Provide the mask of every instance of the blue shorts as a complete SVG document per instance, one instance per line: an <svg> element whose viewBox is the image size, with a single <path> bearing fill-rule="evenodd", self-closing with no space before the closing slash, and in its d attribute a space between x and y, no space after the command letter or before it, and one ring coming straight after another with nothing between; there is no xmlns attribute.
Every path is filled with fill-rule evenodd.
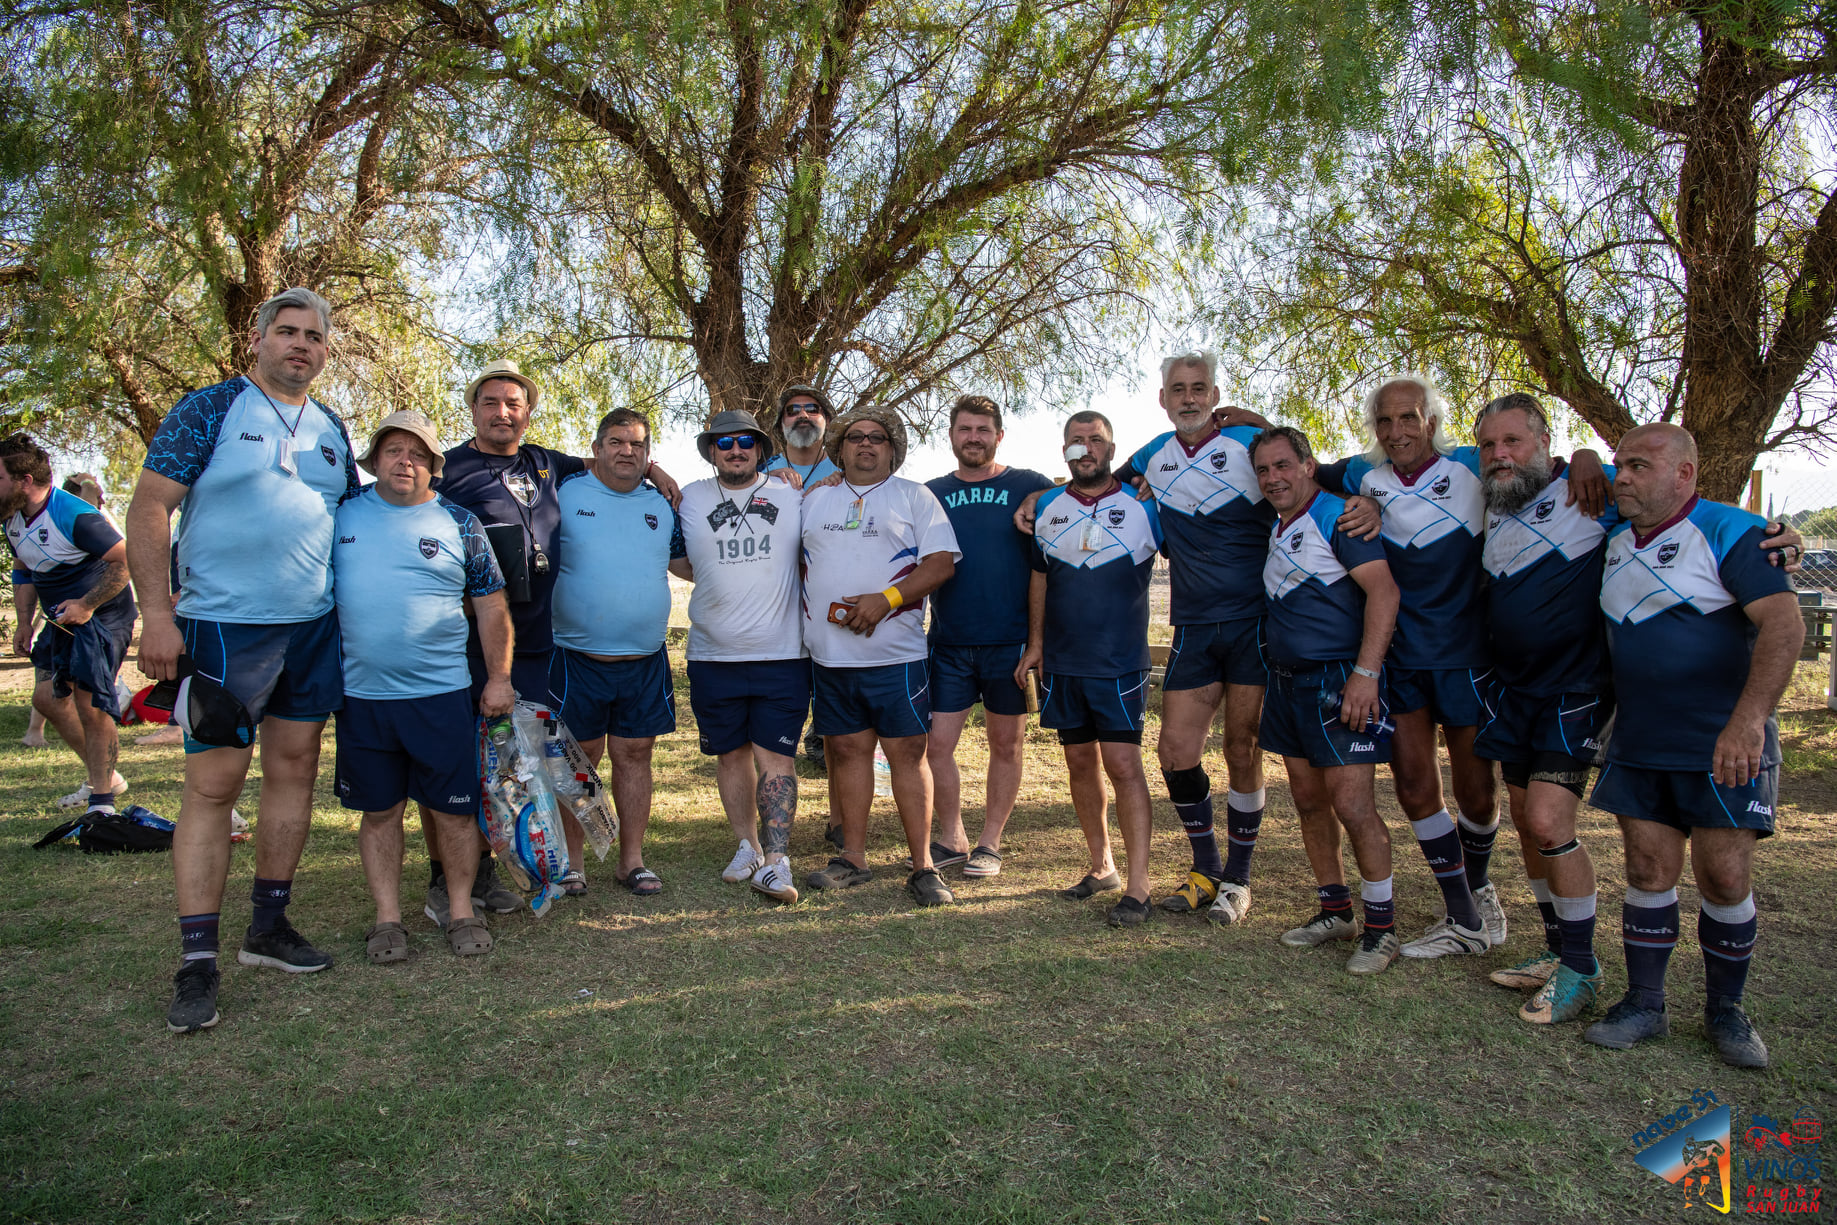
<svg viewBox="0 0 1837 1225"><path fill-rule="evenodd" d="M1449 727L1478 727L1484 720L1486 706L1485 695L1491 683L1491 669L1400 669L1385 667L1389 683L1388 698L1391 709L1400 713L1410 713L1428 707L1433 723Z"/></svg>
<svg viewBox="0 0 1837 1225"><path fill-rule="evenodd" d="M1341 660L1294 673L1271 667L1260 720L1259 741L1262 749L1287 757L1305 759L1312 767L1327 768L1345 765L1386 763L1390 761L1392 725L1384 680L1379 681L1380 716L1377 725L1355 730L1340 721L1340 695L1351 673L1351 662Z"/></svg>
<svg viewBox="0 0 1837 1225"><path fill-rule="evenodd" d="M55 699L70 697L77 686L92 694L92 705L118 720L121 716L115 681L129 648L136 619L134 612L125 610L121 615L96 614L87 622L73 629L47 623L31 651L37 679L49 679Z"/></svg>
<svg viewBox="0 0 1837 1225"><path fill-rule="evenodd" d="M343 706L342 643L335 609L311 621L279 624L231 623L176 617L186 649L198 672L215 680L240 701L257 727L265 717L320 723ZM199 752L212 748L186 737L186 752Z"/></svg>
<svg viewBox="0 0 1837 1225"><path fill-rule="evenodd" d="M1173 640L1163 682L1163 691L1195 689L1221 682L1229 684L1263 686L1267 676L1261 641L1262 617L1251 617L1222 622L1174 626Z"/></svg>
<svg viewBox="0 0 1837 1225"><path fill-rule="evenodd" d="M920 661L862 668L832 668L813 663L813 731L822 736L841 736L872 729L881 737L898 738L928 733L932 711L927 663Z"/></svg>
<svg viewBox="0 0 1837 1225"><path fill-rule="evenodd" d="M1150 673L1145 669L1107 678L1082 677L1042 672L1040 725L1057 730L1062 744L1081 744L1095 740L1140 744Z"/></svg>
<svg viewBox="0 0 1837 1225"><path fill-rule="evenodd" d="M1474 748L1475 757L1503 763L1509 784L1514 773L1523 778L1527 771L1561 770L1584 773L1596 763L1614 706L1611 696L1581 692L1539 696L1528 695L1496 681L1487 689L1487 705Z"/></svg>
<svg viewBox="0 0 1837 1225"><path fill-rule="evenodd" d="M1755 830L1760 838L1773 835L1779 778L1779 765L1767 767L1745 786L1732 788L1717 783L1711 772L1656 770L1611 763L1602 767L1589 804L1618 816L1665 824L1687 835L1692 828L1730 828Z"/></svg>
<svg viewBox="0 0 1837 1225"><path fill-rule="evenodd" d="M795 756L811 698L811 665L807 658L761 661L687 661L690 705L698 725L700 749L704 754L718 756L750 744L786 756Z"/></svg>
<svg viewBox="0 0 1837 1225"><path fill-rule="evenodd" d="M643 739L669 734L676 729L673 686L666 646L641 659L610 662L599 661L559 646L552 652L548 687L565 723L580 743L591 743L609 735L625 739Z"/></svg>
<svg viewBox="0 0 1837 1225"><path fill-rule="evenodd" d="M391 700L347 697L337 719L335 789L344 808L367 812L385 812L407 798L442 813L470 816L477 812L479 778L475 706L464 689L434 696Z"/></svg>
<svg viewBox="0 0 1837 1225"><path fill-rule="evenodd" d="M932 707L936 711L951 713L967 710L980 700L988 714L1021 715L1026 713L1026 694L1014 683L1013 674L1025 649L1025 642L1007 644L970 646L932 645L929 661Z"/></svg>
<svg viewBox="0 0 1837 1225"><path fill-rule="evenodd" d="M511 678L518 699L543 707L549 707L554 701L549 688L551 652L513 655ZM468 667L470 675L469 693L475 712L487 680L483 657L468 655Z"/></svg>

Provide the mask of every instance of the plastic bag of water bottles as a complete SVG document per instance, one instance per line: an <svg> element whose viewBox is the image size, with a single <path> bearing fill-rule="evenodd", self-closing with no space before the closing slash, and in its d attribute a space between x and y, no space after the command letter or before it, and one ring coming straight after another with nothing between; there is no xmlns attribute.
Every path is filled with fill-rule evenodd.
<svg viewBox="0 0 1837 1225"><path fill-rule="evenodd" d="M604 860L617 839L619 828L615 813L594 766L556 711L532 707L543 726L544 763L562 809L571 813L584 829L587 841L600 861Z"/></svg>
<svg viewBox="0 0 1837 1225"><path fill-rule="evenodd" d="M530 904L535 916L542 916L563 892L562 879L570 869L558 798L545 763L543 721L536 706L519 701L509 715L479 719L479 767L484 800L478 820L489 844L519 888L536 893Z"/></svg>

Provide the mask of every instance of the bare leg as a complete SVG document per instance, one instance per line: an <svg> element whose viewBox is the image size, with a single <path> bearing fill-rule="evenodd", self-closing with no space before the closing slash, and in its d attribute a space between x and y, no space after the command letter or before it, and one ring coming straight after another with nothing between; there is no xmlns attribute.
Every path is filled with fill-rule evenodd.
<svg viewBox="0 0 1837 1225"><path fill-rule="evenodd" d="M926 739L926 754L933 785L937 841L953 849L967 849L968 841L962 818L961 777L955 758L955 753L970 714L970 708L953 712L934 712L931 727Z"/></svg>
<svg viewBox="0 0 1837 1225"><path fill-rule="evenodd" d="M1352 842L1356 862L1363 880L1376 881L1391 877L1393 870L1389 832L1376 810L1374 792L1375 767L1370 765L1350 765L1330 768L1323 771L1334 809Z"/></svg>
<svg viewBox="0 0 1837 1225"><path fill-rule="evenodd" d="M865 846L868 816L873 798L873 755L877 738L872 728L842 736L828 736L824 738L831 816L839 818L843 831L845 849L842 856L856 867L866 867Z"/></svg>
<svg viewBox="0 0 1837 1225"><path fill-rule="evenodd" d="M400 885L404 847L403 817L405 801L385 811L363 813L359 834L359 849L367 883L375 905L377 924L401 922Z"/></svg>
<svg viewBox="0 0 1837 1225"><path fill-rule="evenodd" d="M1089 850L1092 876L1103 878L1115 871L1109 838L1107 818L1108 798L1098 749L1095 742L1063 746L1074 810Z"/></svg>
<svg viewBox="0 0 1837 1225"><path fill-rule="evenodd" d="M87 768L88 782L92 792L111 792L119 755L118 727L113 718L93 704L93 694L77 687L74 691L74 705L82 726L82 754Z"/></svg>
<svg viewBox="0 0 1837 1225"><path fill-rule="evenodd" d="M455 921L473 917L472 890L478 866L476 819L469 816L432 811L433 828L438 844L443 850L442 860L447 877L451 920ZM398 878L400 869L399 844L396 862ZM402 825L398 821L395 826L399 840Z"/></svg>
<svg viewBox="0 0 1837 1225"><path fill-rule="evenodd" d="M643 837L648 826L653 790L652 757L655 737L627 738L608 735L605 739L611 776L611 789L619 824L620 875L626 878L643 865ZM571 843L570 856L576 854Z"/></svg>
<svg viewBox="0 0 1837 1225"><path fill-rule="evenodd" d="M719 755L716 762L717 788L724 812L737 839L757 850L760 846L759 829L755 809L758 781L754 747L748 743Z"/></svg>
<svg viewBox="0 0 1837 1225"><path fill-rule="evenodd" d="M1314 768L1306 759L1284 756L1292 795L1298 812L1304 848L1318 886L1345 884L1339 822L1335 817L1324 771Z"/></svg>
<svg viewBox="0 0 1837 1225"><path fill-rule="evenodd" d="M911 852L914 870L933 868L929 849L931 838L931 807L933 796L932 778L926 754L927 737L921 734L904 737L884 737L879 740L891 768L894 797L906 838Z"/></svg>
<svg viewBox="0 0 1837 1225"><path fill-rule="evenodd" d="M1442 782L1436 754L1436 728L1426 707L1419 710L1395 715L1391 767L1396 798L1407 819L1417 821L1433 815L1443 808Z"/></svg>
<svg viewBox="0 0 1837 1225"><path fill-rule="evenodd" d="M230 857L230 810L241 793L254 749L214 748L186 755L179 819L176 823L172 857L178 914L185 915L220 913ZM264 830L258 828L258 845Z"/></svg>
<svg viewBox="0 0 1837 1225"><path fill-rule="evenodd" d="M985 714L989 753L982 832L978 842L992 850L1000 851L1001 838L1016 801L1023 772L1026 715Z"/></svg>
<svg viewBox="0 0 1837 1225"><path fill-rule="evenodd" d="M52 693L53 681L43 681L36 684L33 694L33 707L53 728L59 737L81 757L85 740L83 725L74 703L70 697L56 698Z"/></svg>
<svg viewBox="0 0 1837 1225"><path fill-rule="evenodd" d="M1230 684L1225 687L1224 751L1230 789L1242 793L1256 792L1264 787L1263 757L1259 742L1260 718L1265 689L1259 685Z"/></svg>
<svg viewBox="0 0 1837 1225"><path fill-rule="evenodd" d="M294 876L310 830L313 788L317 778L323 721L296 721L271 717L263 719L258 732L262 766L262 781L255 838L257 877L288 881ZM227 851L228 803L223 811L224 839Z"/></svg>
<svg viewBox="0 0 1837 1225"><path fill-rule="evenodd" d="M1126 888L1128 896L1145 903L1149 900L1148 866L1152 829L1152 813L1139 744L1100 742L1099 748L1105 772L1116 792L1119 823L1121 827L1127 859L1128 877Z"/></svg>

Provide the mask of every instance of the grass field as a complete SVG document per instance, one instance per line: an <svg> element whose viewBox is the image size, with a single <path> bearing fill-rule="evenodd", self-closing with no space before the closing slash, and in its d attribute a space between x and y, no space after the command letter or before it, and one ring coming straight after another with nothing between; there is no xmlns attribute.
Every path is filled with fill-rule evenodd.
<svg viewBox="0 0 1837 1225"><path fill-rule="evenodd" d="M1082 874L1083 857L1051 734L1035 731L1001 877L958 884L958 906L915 914L904 893L891 801L876 801L869 886L780 908L717 877L733 847L689 723L660 745L649 861L668 886L659 899L634 900L590 864L591 894L542 918L494 919L495 952L461 963L425 919L410 918L414 955L404 965L370 967L361 944L370 916L349 815L323 786L292 917L338 964L300 978L226 964L219 1028L179 1039L164 1030L176 946L168 859L30 850L80 776L67 750L17 748L25 713L17 691L0 709L0 1217L22 1221L1025 1222L1656 1221L1711 1218L1634 1162L1628 1137L1707 1087L1743 1112L1837 1114L1837 975L1823 937L1837 924L1837 717L1823 709L1822 671L1807 667L1783 711L1789 763L1779 834L1760 853L1761 936L1748 1004L1775 1057L1767 1074L1727 1070L1701 1037L1701 970L1687 881L1685 933L1672 967L1674 1034L1664 1043L1618 1054L1516 1020L1517 996L1487 984L1484 972L1528 955L1540 933L1509 833L1494 866L1514 927L1508 946L1477 959L1398 966L1371 981L1343 973L1344 948L1296 953L1275 938L1315 908L1291 806L1275 758L1248 922L1227 930L1159 917L1135 933L1107 929L1101 901L1069 903L1053 893ZM1584 834L1602 870L1602 951L1612 1000L1625 985L1617 930L1622 870L1611 821L1586 809ZM179 750L127 747L128 798L176 816ZM1399 822L1399 927L1414 932L1435 917L1435 889ZM799 874L822 863L822 780L806 777L793 847ZM1184 839L1164 800L1157 804L1154 880L1167 889L1185 864ZM247 921L253 851L234 853L225 946ZM423 856L411 841L408 893L417 913Z"/></svg>

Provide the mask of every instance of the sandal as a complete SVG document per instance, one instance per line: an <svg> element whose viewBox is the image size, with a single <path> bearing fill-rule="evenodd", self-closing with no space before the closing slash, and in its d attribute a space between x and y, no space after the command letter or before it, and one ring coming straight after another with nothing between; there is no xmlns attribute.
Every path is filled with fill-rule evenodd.
<svg viewBox="0 0 1837 1225"><path fill-rule="evenodd" d="M647 868L641 866L628 876L620 878L615 873L615 880L635 895L643 897L652 896L661 892L663 887L661 879Z"/></svg>
<svg viewBox="0 0 1837 1225"><path fill-rule="evenodd" d="M447 929L447 938L451 951L458 956L473 956L489 952L495 943L484 920L476 916L452 920Z"/></svg>
<svg viewBox="0 0 1837 1225"><path fill-rule="evenodd" d="M409 942L406 928L400 921L376 924L366 934L366 950L369 961L374 964L384 964L408 959L409 953Z"/></svg>
<svg viewBox="0 0 1837 1225"><path fill-rule="evenodd" d="M1001 872L1002 858L998 852L987 846L978 844L971 852L963 869L964 877L979 878L996 876Z"/></svg>
<svg viewBox="0 0 1837 1225"><path fill-rule="evenodd" d="M583 873L578 870L571 870L562 876L558 882L566 896L573 897L581 897L587 893L587 888Z"/></svg>
<svg viewBox="0 0 1837 1225"><path fill-rule="evenodd" d="M1119 874L1113 871L1107 876L1100 878L1090 874L1085 875L1077 884L1060 892L1061 896L1071 900L1085 900L1099 893L1122 889L1123 882Z"/></svg>

